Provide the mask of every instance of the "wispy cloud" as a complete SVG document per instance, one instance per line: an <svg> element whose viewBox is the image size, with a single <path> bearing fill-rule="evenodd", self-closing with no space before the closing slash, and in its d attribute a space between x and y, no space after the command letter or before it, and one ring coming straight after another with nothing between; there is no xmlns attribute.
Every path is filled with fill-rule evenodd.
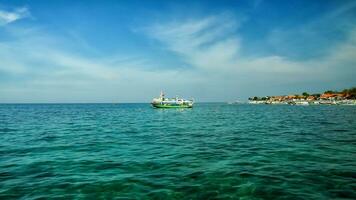
<svg viewBox="0 0 356 200"><path fill-rule="evenodd" d="M351 2L347 2L343 5L337 8L332 12L328 13L324 18L324 20L327 19L329 19L337 17L344 14L348 12L355 12L353 11L356 7L356 2L354 1L349 1Z"/></svg>
<svg viewBox="0 0 356 200"><path fill-rule="evenodd" d="M320 14L318 16L293 25L281 26L272 27L272 31L269 32L266 41L267 45L277 53L297 59L302 60L329 55L334 48L331 48L338 45L346 40L352 30L356 28L355 24L356 22L355 13L356 3L355 1L351 1L335 7L331 11Z"/></svg>
<svg viewBox="0 0 356 200"><path fill-rule="evenodd" d="M27 7L22 7L20 8L16 8L15 10L11 11L0 10L0 26L3 25L5 25L30 16L30 13Z"/></svg>
<svg viewBox="0 0 356 200"><path fill-rule="evenodd" d="M218 40L227 40L233 37L230 35L238 28L241 22L230 19L233 17L226 14L222 14L224 15L212 16L201 19L194 19L182 22L178 21L172 22L168 24L157 24L152 26L147 29L147 33L152 37L166 44L169 49L178 53L185 54L192 53L198 49L203 49L207 46L209 46L214 43Z"/></svg>
<svg viewBox="0 0 356 200"><path fill-rule="evenodd" d="M32 30L30 31L16 27L16 30L10 27L8 32L12 35L11 40L0 42L0 102L103 102L117 102L148 101L162 89L169 89L173 92L182 92L186 84L190 84L196 81L193 74L189 72L181 72L175 69L158 71L152 70L146 65L155 65L143 58L133 55L113 55L109 54L93 57L84 53L87 47L91 51L93 47L88 47L89 44L82 45L82 39L76 43L77 37L73 40L70 38L59 38L40 30ZM76 52L63 44L80 45L81 53ZM152 94L146 96L141 94ZM23 34L18 35L19 31ZM181 80L176 83L177 79Z"/></svg>
<svg viewBox="0 0 356 200"><path fill-rule="evenodd" d="M176 22L165 24L154 25L148 29L147 33L152 37L160 41L171 51L183 57L186 62L193 67L198 68L218 68L230 66L236 57L239 50L240 38L236 35L236 31L243 20L238 21L234 19L230 15L224 14L222 15L212 16L201 19L197 19L180 22Z"/></svg>
<svg viewBox="0 0 356 200"><path fill-rule="evenodd" d="M271 89L277 85L282 85L293 81L295 86L302 85L306 82L311 82L316 84L330 81L329 85L337 85L345 80L353 82L350 78L350 74L355 75L356 68L354 64L356 55L356 45L353 41L355 40L356 36L353 31L349 31L346 40L336 43L329 47L328 54L308 60L298 60L277 54L267 56L249 55L244 54L240 41L245 40L239 32L239 25L241 21L236 21L236 18L217 15L195 20L176 22L169 24L152 25L146 33L159 41L171 51L179 56L188 64L209 74L206 78L216 83L228 83L228 90L233 91L239 88L242 89L241 85L252 84ZM288 48L297 48L290 45ZM288 38L290 41L294 38Z"/></svg>
<svg viewBox="0 0 356 200"><path fill-rule="evenodd" d="M321 88L330 89L349 86L355 84L356 68L356 27L345 27L343 38L323 46L326 53L307 59L297 59L276 51L261 55L252 51L244 52L250 41L243 34L244 23L248 23L248 17L238 17L233 13L227 13L180 19L163 23L159 20L153 24L149 24L144 28L136 26L135 36L139 36L149 53L133 51L127 54L124 47L120 47L118 40L114 45L120 53L114 53L96 48L98 44L83 36L83 32L72 30L71 34L56 34L39 25L27 26L6 26L5 36L0 42L0 102L117 102L148 101L162 89L173 95L192 96L201 101L217 101L240 98L245 100L247 96L295 92L316 89L318 93ZM297 48L302 49L307 46L284 42L296 40L299 36L301 41L306 38L304 32L317 30L321 23L309 23L309 25L297 27L291 31L281 28L266 34L267 40L280 48L292 49ZM11 11L17 14L13 16L6 12L0 16L2 26L30 15L28 9ZM182 63L185 67L165 67L158 55L167 55L172 63L177 65ZM271 46L262 44L252 48L270 48ZM338 12L349 12L353 4ZM164 54L149 54L156 51L164 52ZM320 35L317 31L313 33L316 37ZM327 24L322 25L327 28Z"/></svg>

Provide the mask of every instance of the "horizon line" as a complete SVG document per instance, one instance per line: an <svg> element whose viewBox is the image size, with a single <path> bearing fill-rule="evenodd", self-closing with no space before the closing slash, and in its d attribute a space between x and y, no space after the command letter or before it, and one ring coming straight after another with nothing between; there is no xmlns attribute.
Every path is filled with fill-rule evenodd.
<svg viewBox="0 0 356 200"><path fill-rule="evenodd" d="M151 102L9 102L0 102L0 104L151 104ZM231 101L200 101L198 102L193 102L196 103L226 103Z"/></svg>

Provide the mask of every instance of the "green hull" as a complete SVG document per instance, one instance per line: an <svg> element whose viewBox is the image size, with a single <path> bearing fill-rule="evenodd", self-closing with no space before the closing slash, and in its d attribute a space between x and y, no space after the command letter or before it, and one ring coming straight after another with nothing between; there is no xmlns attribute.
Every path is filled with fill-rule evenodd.
<svg viewBox="0 0 356 200"><path fill-rule="evenodd" d="M192 105L177 105L161 104L152 104L153 107L158 108L192 108Z"/></svg>

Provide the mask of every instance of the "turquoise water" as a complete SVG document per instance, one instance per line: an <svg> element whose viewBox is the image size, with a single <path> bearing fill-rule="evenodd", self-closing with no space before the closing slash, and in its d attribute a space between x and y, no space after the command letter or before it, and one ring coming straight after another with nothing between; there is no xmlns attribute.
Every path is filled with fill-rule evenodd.
<svg viewBox="0 0 356 200"><path fill-rule="evenodd" d="M313 106L198 104L192 109L152 109L149 104L41 104L11 105L1 104L0 112L0 199L46 199L50 198L69 199L75 198L86 199L270 199L356 199L356 106Z"/></svg>

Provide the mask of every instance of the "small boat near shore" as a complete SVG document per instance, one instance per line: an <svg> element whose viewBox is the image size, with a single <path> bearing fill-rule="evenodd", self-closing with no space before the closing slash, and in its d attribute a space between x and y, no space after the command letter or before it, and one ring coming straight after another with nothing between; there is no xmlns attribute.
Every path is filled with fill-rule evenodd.
<svg viewBox="0 0 356 200"><path fill-rule="evenodd" d="M194 103L194 101L192 100L188 100L176 97L177 98L165 98L165 96L163 92L161 92L160 97L156 98L153 99L151 103L152 106L156 108L192 108Z"/></svg>
<svg viewBox="0 0 356 200"><path fill-rule="evenodd" d="M305 101L298 101L294 102L294 105L300 105L305 106L309 105L309 102Z"/></svg>

